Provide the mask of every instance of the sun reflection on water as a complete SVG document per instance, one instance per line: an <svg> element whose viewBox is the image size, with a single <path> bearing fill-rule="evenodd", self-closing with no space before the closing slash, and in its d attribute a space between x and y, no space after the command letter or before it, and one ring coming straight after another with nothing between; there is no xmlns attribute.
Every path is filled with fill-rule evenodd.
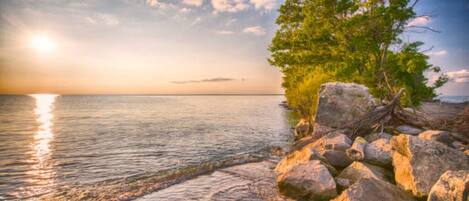
<svg viewBox="0 0 469 201"><path fill-rule="evenodd" d="M34 135L32 147L32 155L31 162L33 162L32 169L26 173L31 176L29 182L34 184L35 187L27 190L26 195L30 194L36 194L39 192L44 191L44 187L53 184L53 179L55 174L51 160L51 151L50 142L53 140L54 136L52 129L53 125L53 115L54 103L58 95L52 94L34 94L30 95L35 99L35 107L34 112L36 116L36 120L39 125L37 130Z"/></svg>
<svg viewBox="0 0 469 201"><path fill-rule="evenodd" d="M36 101L35 113L37 117L36 119L39 124L39 128L34 137L35 139L35 149L37 158L40 163L44 161L49 153L50 153L50 149L49 144L53 137L52 126L52 120L53 116L52 111L55 100L58 95L52 94L35 94L31 96L33 96Z"/></svg>

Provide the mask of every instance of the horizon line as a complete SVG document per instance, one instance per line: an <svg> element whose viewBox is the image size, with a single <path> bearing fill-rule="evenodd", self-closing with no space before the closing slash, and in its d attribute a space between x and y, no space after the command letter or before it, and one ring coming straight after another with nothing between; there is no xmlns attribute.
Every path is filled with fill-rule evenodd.
<svg viewBox="0 0 469 201"><path fill-rule="evenodd" d="M286 94L266 93L213 93L174 93L176 94L168 93L163 94L155 93L102 93L65 93L63 94L57 93L6 93L4 94L0 93L0 96L11 95L22 95L43 94L48 94L67 95L71 95L69 96L78 95L103 95L103 96L107 95L112 96L110 95L117 96L169 96L279 96L284 95Z"/></svg>

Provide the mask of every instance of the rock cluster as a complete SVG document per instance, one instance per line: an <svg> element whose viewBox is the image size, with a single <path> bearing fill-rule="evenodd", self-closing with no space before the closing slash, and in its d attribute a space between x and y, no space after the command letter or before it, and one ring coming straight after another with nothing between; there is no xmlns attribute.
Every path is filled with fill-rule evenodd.
<svg viewBox="0 0 469 201"><path fill-rule="evenodd" d="M278 163L276 169L278 186L281 193L292 198L302 200L332 200L336 201L369 200L393 201L398 200L417 200L440 201L450 200L465 201L469 200L469 149L466 142L455 139L450 132L417 128L407 125L402 125L391 129L388 133L380 132L371 133L362 137L351 139L346 130L337 130L338 123L333 121L334 119L343 124L362 114L361 111L369 110L374 103L373 99L363 87L354 84L334 83L325 85L321 89L317 118L314 128L321 128L322 135L310 138L309 143L289 154ZM358 110L354 107L362 102Z"/></svg>

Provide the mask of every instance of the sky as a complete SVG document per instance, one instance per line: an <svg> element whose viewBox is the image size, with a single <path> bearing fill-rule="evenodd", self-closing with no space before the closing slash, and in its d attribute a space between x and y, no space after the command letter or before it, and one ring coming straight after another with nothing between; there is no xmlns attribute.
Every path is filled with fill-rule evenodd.
<svg viewBox="0 0 469 201"><path fill-rule="evenodd" d="M269 55L267 48L276 29L275 20L278 15L277 9L283 1L271 0L86 0L78 1L56 0L0 0L0 93L25 94L34 93L85 94L256 94L279 94L284 92L281 86L281 73L267 62ZM417 7L418 14L431 14L430 18L416 18L409 25L428 26L440 31L440 33L428 32L423 33L405 32L402 37L406 40L420 40L426 43L425 48L434 47L426 52L430 57L430 62L441 67L443 71L451 78L450 82L438 92L444 95L469 95L469 8L469 0L421 0ZM429 74L431 80L435 75Z"/></svg>

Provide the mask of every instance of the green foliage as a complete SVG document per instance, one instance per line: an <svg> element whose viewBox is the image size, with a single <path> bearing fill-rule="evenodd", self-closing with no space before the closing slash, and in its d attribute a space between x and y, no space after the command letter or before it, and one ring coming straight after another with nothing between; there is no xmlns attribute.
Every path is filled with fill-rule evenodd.
<svg viewBox="0 0 469 201"><path fill-rule="evenodd" d="M305 76L305 78L300 81L295 87L291 87L286 89L286 95L288 102L289 106L297 109L300 116L305 118L309 121L311 121L310 117L314 115L316 111L316 107L318 99L317 95L319 91L320 85L326 82L333 80L331 74L326 72L321 71L320 69L316 69Z"/></svg>
<svg viewBox="0 0 469 201"><path fill-rule="evenodd" d="M369 87L372 94L379 98L388 100L401 88L405 88L406 92L402 99L401 103L407 105L417 105L423 100L430 99L435 96L434 89L441 86L448 80L444 77L440 77L433 86L428 86L424 73L430 70L438 72L439 68L427 63L428 57L419 51L422 42L405 43L398 37L404 32L406 23L415 16L410 0L391 0L387 1L377 0L286 0L279 10L280 14L276 22L279 26L270 46L271 57L268 62L280 69L284 75L283 86L286 90L286 96L289 104L299 112L303 118L309 118L314 114L316 97L320 84L329 81L340 81L361 83Z"/></svg>

